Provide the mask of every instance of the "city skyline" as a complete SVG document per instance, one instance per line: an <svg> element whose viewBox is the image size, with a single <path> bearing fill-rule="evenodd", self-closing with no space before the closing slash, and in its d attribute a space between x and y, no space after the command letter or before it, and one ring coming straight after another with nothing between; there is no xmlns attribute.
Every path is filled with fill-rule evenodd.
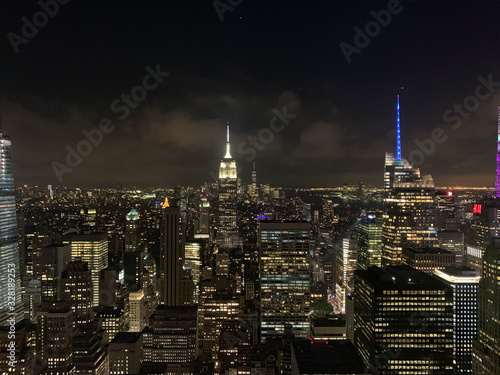
<svg viewBox="0 0 500 375"><path fill-rule="evenodd" d="M254 161L261 180L276 186L335 186L360 182L381 186L380 173L385 152L395 152L396 126L395 97L400 93L402 156L407 158L423 141L429 151L420 167L433 176L437 185L492 186L495 146L491 136L495 133L496 108L500 103L497 89L500 72L494 61L498 52L490 46L489 37L498 33L493 4L480 7L447 1L432 5L433 12L427 12L431 2L358 3L349 6L321 2L315 7L284 3L243 2L221 16L211 2L198 6L174 2L152 2L139 8L129 4L83 7L74 3L61 3L57 13L26 43L17 44L5 37L7 75L2 91L3 129L16 140L13 156L16 184L80 186L84 187L147 186L199 185L216 175L226 122L232 123L233 156L242 168L242 178L249 181ZM96 129L106 117L114 122L95 147L58 180L52 163L65 163L68 146L74 149L86 137L81 131ZM14 9L6 3L9 18L6 32L22 36L23 16L30 21L40 5L23 3ZM145 100L128 106L120 98L145 81ZM365 46L355 37L369 25L375 29ZM426 144L437 127L443 130L442 143ZM97 11L104 22L82 33ZM247 137L258 137L261 130L264 141L253 147ZM305 25L310 33L304 36L296 24ZM137 26L129 30L120 26L127 23ZM329 22L322 21L320 13L330 16ZM390 18L384 16L392 3ZM453 104L463 105L462 114Z"/></svg>

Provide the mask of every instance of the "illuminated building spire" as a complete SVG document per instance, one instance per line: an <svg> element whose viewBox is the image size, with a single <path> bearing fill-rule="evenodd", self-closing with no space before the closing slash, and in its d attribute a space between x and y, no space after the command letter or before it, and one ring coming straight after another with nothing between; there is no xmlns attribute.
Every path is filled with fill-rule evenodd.
<svg viewBox="0 0 500 375"><path fill-rule="evenodd" d="M401 160L402 159L401 152L401 142L400 123L400 113L399 94L397 97L397 160Z"/></svg>
<svg viewBox="0 0 500 375"><path fill-rule="evenodd" d="M498 126L497 131L497 154L496 158L497 162L496 177L495 190L495 194L497 198L500 198L500 105L498 108L497 122Z"/></svg>
<svg viewBox="0 0 500 375"><path fill-rule="evenodd" d="M227 122L227 128L226 145L226 154L224 157L224 159L232 159L232 157L230 151L230 137L229 122Z"/></svg>

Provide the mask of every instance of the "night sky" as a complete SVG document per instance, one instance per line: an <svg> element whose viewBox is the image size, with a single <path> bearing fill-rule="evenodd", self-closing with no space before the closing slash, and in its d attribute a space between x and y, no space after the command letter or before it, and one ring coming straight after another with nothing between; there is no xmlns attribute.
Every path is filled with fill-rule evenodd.
<svg viewBox="0 0 500 375"><path fill-rule="evenodd" d="M418 150L415 141L430 138L437 127L442 141L419 163L423 174L432 174L437 185L493 185L495 172L496 122L500 93L497 87L475 89L482 83L478 76L500 83L500 4L496 1L475 2L406 0L400 2L343 0L303 1L220 0L219 4L238 3L219 17L212 0L113 1L66 1L26 43L17 44L17 54L8 36L12 32L22 37L23 16L30 20L43 8L35 1L14 0L0 2L2 35L0 68L3 127L12 137L15 184L82 186L86 187L149 186L196 185L213 180L224 151L226 121L231 123L232 153L240 165L242 181L250 182L251 160L256 162L259 182L279 186L334 186L344 183L382 185L384 153L396 151L396 95L400 93L403 158ZM103 119L111 120L113 129L59 181L52 164L64 165L68 146L74 149L85 137L81 131L95 129ZM112 103L142 83L148 67L170 73L162 81L146 92L145 99L128 113L111 109ZM396 4L398 12L378 33L372 23L370 42L351 55L348 63L339 45L344 42L354 46L355 27L362 29L375 18L371 11L380 12ZM454 103L461 104L479 93L481 100L470 99L463 122L449 121ZM251 147L247 137L259 137L259 131L265 142ZM289 115L286 126L274 116L284 110Z"/></svg>

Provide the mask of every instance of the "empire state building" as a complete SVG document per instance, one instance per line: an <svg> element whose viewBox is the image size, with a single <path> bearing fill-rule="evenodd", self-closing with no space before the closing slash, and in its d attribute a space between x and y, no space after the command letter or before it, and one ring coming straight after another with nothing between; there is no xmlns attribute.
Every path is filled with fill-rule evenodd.
<svg viewBox="0 0 500 375"><path fill-rule="evenodd" d="M229 123L227 126L226 153L220 163L218 189L219 187L218 202L217 227L216 242L220 249L231 249L239 246L239 239L237 223L237 169L236 162L232 157L230 152Z"/></svg>

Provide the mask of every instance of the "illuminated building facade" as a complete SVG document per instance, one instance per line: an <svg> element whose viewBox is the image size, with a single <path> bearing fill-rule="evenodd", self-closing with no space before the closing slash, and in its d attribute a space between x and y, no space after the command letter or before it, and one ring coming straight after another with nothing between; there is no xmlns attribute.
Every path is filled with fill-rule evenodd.
<svg viewBox="0 0 500 375"><path fill-rule="evenodd" d="M109 375L139 375L141 371L143 352L143 340L142 333L138 332L119 332L110 343L108 351L109 361Z"/></svg>
<svg viewBox="0 0 500 375"><path fill-rule="evenodd" d="M473 344L473 362L472 366L474 375L496 375L500 374L500 284L500 238L495 238L491 240L484 254L483 261L483 265L482 278L479 284L479 333Z"/></svg>
<svg viewBox="0 0 500 375"><path fill-rule="evenodd" d="M201 249L202 247L200 242L186 242L185 247L185 251L184 266L191 271L191 275L193 280L194 288L193 301L196 305L199 300L200 291L201 273L202 264L201 259Z"/></svg>
<svg viewBox="0 0 500 375"><path fill-rule="evenodd" d="M358 238L358 262L357 264L359 268L366 269L372 266L381 266L382 248L382 232L383 216L382 212L370 212L358 222L356 230Z"/></svg>
<svg viewBox="0 0 500 375"><path fill-rule="evenodd" d="M93 302L93 306L98 306L99 302L99 277L100 271L108 267L108 241L106 233L70 233L63 236L62 240L64 244L70 244L71 248L71 258L74 262L78 257L82 262L87 262L92 276Z"/></svg>
<svg viewBox="0 0 500 375"><path fill-rule="evenodd" d="M21 300L21 292L19 254L16 207L15 190L12 167L11 152L11 138L5 134L4 130L0 130L0 164L1 168L0 177L0 270L0 326L7 325L8 313L16 313L15 320L20 321L23 317L23 306ZM9 291L14 291L14 301L9 300ZM8 302L14 302L15 306L13 306ZM8 287L14 283L14 288Z"/></svg>
<svg viewBox="0 0 500 375"><path fill-rule="evenodd" d="M464 265L465 255L464 257L465 250L464 233L457 231L445 231L438 231L438 247L442 248L454 253L456 257L456 265L460 266Z"/></svg>
<svg viewBox="0 0 500 375"><path fill-rule="evenodd" d="M133 252L141 250L139 246L140 246L140 216L136 209L132 209L126 216L125 242L125 252Z"/></svg>
<svg viewBox="0 0 500 375"><path fill-rule="evenodd" d="M129 332L141 332L145 327L147 323L148 315L148 306L145 300L143 291L141 290L134 292L130 292L129 297L130 310L129 313Z"/></svg>
<svg viewBox="0 0 500 375"><path fill-rule="evenodd" d="M71 250L70 245L53 244L42 248L41 254L41 286L42 300L47 301L54 301L62 299L60 284L62 274L71 258Z"/></svg>
<svg viewBox="0 0 500 375"><path fill-rule="evenodd" d="M227 125L226 153L224 157L220 162L218 188L219 188L218 199L217 229L216 242L221 249L231 249L239 246L239 235L237 223L237 194L238 188L237 167L236 162L232 157L230 152L229 129L229 125Z"/></svg>
<svg viewBox="0 0 500 375"><path fill-rule="evenodd" d="M73 311L68 303L60 302L48 302L43 304L37 314L37 334L36 339L37 353L37 357L44 369L41 374L70 374L74 373L73 358Z"/></svg>
<svg viewBox="0 0 500 375"><path fill-rule="evenodd" d="M74 313L73 318L75 327L84 327L90 323L93 318L92 276L87 262L83 262L78 259L68 263L66 269L62 274L61 283L63 299L69 303Z"/></svg>
<svg viewBox="0 0 500 375"><path fill-rule="evenodd" d="M474 205L473 210L473 218L471 224L471 235L466 244L466 254L465 261L467 266L479 271L482 272L483 264L483 255L492 238L500 237L500 199L494 198L487 198Z"/></svg>
<svg viewBox="0 0 500 375"><path fill-rule="evenodd" d="M451 290L431 276L407 266L392 266L384 269L377 267L371 267L367 270L356 270L355 275L354 323L354 343L365 363L376 374L453 374L453 296Z"/></svg>
<svg viewBox="0 0 500 375"><path fill-rule="evenodd" d="M96 317L101 323L102 327L108 334L108 340L111 342L118 332L123 332L127 331L127 327L128 323L124 312L120 309L109 307L99 307L96 311Z"/></svg>
<svg viewBox="0 0 500 375"><path fill-rule="evenodd" d="M261 327L261 342L265 343L268 338L281 337L285 334L285 325L291 325L296 338L308 338L310 334L309 314L310 310L310 277L309 262L310 240L310 224L299 222L261 222L259 229L260 267Z"/></svg>
<svg viewBox="0 0 500 375"><path fill-rule="evenodd" d="M197 307L191 306L185 306L167 307L163 305L159 305L154 313L149 320L148 328L144 331L143 338L144 347L143 352L145 362L161 363L165 363L169 369L169 372L177 374L189 374L192 363L196 359L197 345Z"/></svg>
<svg viewBox="0 0 500 375"><path fill-rule="evenodd" d="M431 176L422 176L424 177L410 180L401 180L394 182L394 186L387 194L385 201L386 211L384 216L384 220L382 232L382 265L396 265L401 264L402 251L404 247L433 247L437 246L437 233L435 227L435 192L434 183Z"/></svg>
<svg viewBox="0 0 500 375"><path fill-rule="evenodd" d="M341 314L345 314L346 310L346 299L352 290L352 283L354 272L357 268L358 248L358 241L356 233L351 231L342 239L342 245L339 247L335 263L336 267L335 299L334 312Z"/></svg>
<svg viewBox="0 0 500 375"><path fill-rule="evenodd" d="M469 268L450 267L443 270L435 270L435 276L452 290L453 296L453 346L454 368L454 374L472 374L472 350L473 340L476 336L478 332L478 292L480 277L480 273Z"/></svg>
<svg viewBox="0 0 500 375"><path fill-rule="evenodd" d="M456 266L456 257L455 253L439 248L404 248L402 255L402 263L424 272L431 274L437 269L443 269Z"/></svg>

